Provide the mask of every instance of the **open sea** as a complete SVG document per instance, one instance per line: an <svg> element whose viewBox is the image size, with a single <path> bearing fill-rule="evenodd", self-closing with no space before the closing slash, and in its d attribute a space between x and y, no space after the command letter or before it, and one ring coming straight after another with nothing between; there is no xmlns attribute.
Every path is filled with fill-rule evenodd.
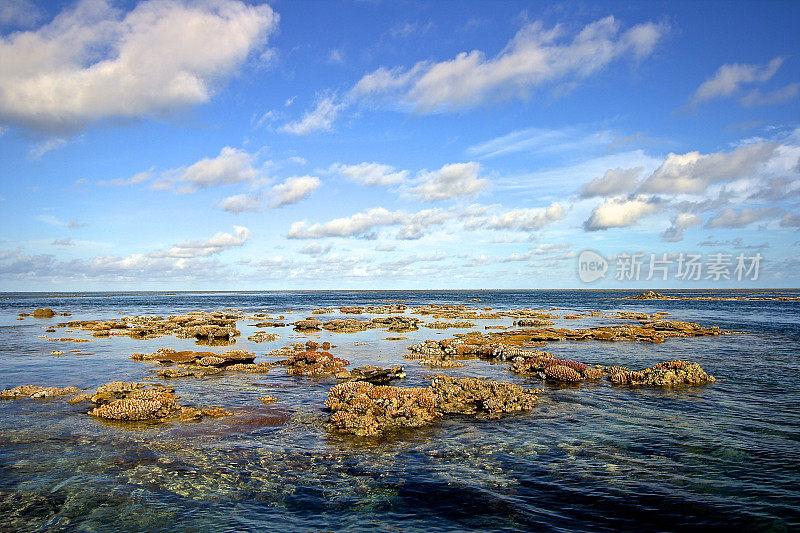
<svg viewBox="0 0 800 533"><path fill-rule="evenodd" d="M427 291L0 293L0 390L24 384L91 389L113 380L138 381L153 377L154 364L129 359L133 352L155 352L159 347L220 352L239 348L258 353L257 362L274 360L265 353L294 342L331 341L334 355L350 360L352 365L404 366L408 377L392 386L426 386L431 375L483 376L545 390L534 410L486 420L451 415L427 427L374 438L338 435L326 430L324 401L335 380L290 376L280 366L265 374L230 374L160 381L174 387L182 405L221 406L235 413L233 417L157 425L110 423L86 415L87 404L69 405L65 397L0 401L0 531L215 531L603 531L799 531L800 522L800 301L688 301L619 299L642 291ZM662 344L590 341L548 343L543 349L561 358L596 364L645 368L665 360L689 358L718 379L708 386L668 389L612 387L607 381L560 387L508 372L506 364L467 359L463 368L433 370L403 358L411 344L495 325L511 325L513 319L477 320L475 328L439 330L425 329L400 334L377 329L356 333L296 333L291 327L267 329L282 338L265 344L248 341L253 321L239 320L240 335L233 346L197 347L194 340L167 336L143 341L126 337L96 338L83 331L47 333L43 329L58 322L233 309L249 314L267 312L288 322L307 317L314 307L335 307L336 313L317 316L323 320L341 317L337 307L384 303L391 300L413 306L429 304L466 304L472 307L556 309L555 314L601 311L667 311L670 318L742 332L718 337L672 338ZM576 328L631 322L594 316L580 320L556 320L556 327ZM72 316L17 320L19 313L46 307ZM799 296L798 291L714 292L713 296ZM76 344L48 340L39 336L87 338L92 342ZM709 295L698 291L663 291L671 295ZM269 393L279 400L266 406L257 399ZM54 350L92 353L51 355Z"/></svg>

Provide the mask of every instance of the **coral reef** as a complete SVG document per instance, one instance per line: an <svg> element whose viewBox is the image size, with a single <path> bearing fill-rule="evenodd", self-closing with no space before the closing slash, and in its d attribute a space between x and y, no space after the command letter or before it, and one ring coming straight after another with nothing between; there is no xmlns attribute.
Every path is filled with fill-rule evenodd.
<svg viewBox="0 0 800 533"><path fill-rule="evenodd" d="M66 327L91 332L95 336L111 336L122 335L140 339L151 339L166 335L173 335L179 338L195 338L199 343L214 344L230 344L235 342L234 338L242 333L236 329L236 320L242 316L237 312L221 311L212 313L200 312L191 312L184 315L174 315L167 318L147 315L124 317L119 319L105 320L73 321L58 324L59 327Z"/></svg>
<svg viewBox="0 0 800 533"><path fill-rule="evenodd" d="M331 412L329 426L336 431L363 436L372 436L396 429L420 427L429 424L445 414L464 414L494 417L507 412L530 409L537 403L536 391L526 390L518 385L476 378L454 378L438 374L427 388L403 388L387 386L377 386L364 382L351 382L339 384L331 388L325 404Z"/></svg>

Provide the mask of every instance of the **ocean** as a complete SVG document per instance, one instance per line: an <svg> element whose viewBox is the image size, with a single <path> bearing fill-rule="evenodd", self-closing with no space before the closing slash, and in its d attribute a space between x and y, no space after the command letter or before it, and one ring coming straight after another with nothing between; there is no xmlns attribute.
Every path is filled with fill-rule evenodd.
<svg viewBox="0 0 800 533"><path fill-rule="evenodd" d="M332 342L332 353L357 365L403 366L408 376L395 386L426 386L434 373L488 378L544 389L536 408L492 419L449 415L425 427L373 437L343 435L327 430L324 402L335 379L288 375L280 366L265 374L227 374L164 380L187 405L218 405L234 413L229 417L147 425L104 421L87 415L86 404L68 404L64 398L0 400L0 531L429 531L791 531L800 529L800 350L800 301L628 300L633 291L542 291L307 291L261 292L0 293L0 390L26 384L91 389L113 380L138 381L154 378L154 364L130 359L130 354L165 348L219 352L239 348L257 353L256 362L272 360L266 352L299 341ZM250 314L265 312L291 322L309 316L313 308L379 304L392 301L409 305L460 304L497 310L529 308L549 310L559 315L592 311L669 312L668 318L739 332L715 337L672 338L663 343L580 341L551 342L544 349L558 357L594 364L646 368L664 360L687 359L698 363L718 380L710 385L667 389L617 387L604 380L564 387L507 371L508 364L472 359L461 368L434 370L402 357L413 343L514 322L512 318L478 320L473 328L438 330L423 328L402 334L376 329L355 333L298 333L290 327L268 329L282 338L259 344L246 339L257 329L244 319L236 324L242 333L233 346L197 346L194 339L94 337L83 331L48 333L44 329L60 322L235 309ZM602 316L556 321L556 327L584 327L631 322ZM798 291L713 292L713 296L798 296ZM72 316L41 319L16 315L46 307ZM47 339L62 337L91 339L78 344ZM279 400L267 406L257 400L267 393ZM709 295L700 291L667 291L671 295ZM318 318L340 318L339 311Z"/></svg>

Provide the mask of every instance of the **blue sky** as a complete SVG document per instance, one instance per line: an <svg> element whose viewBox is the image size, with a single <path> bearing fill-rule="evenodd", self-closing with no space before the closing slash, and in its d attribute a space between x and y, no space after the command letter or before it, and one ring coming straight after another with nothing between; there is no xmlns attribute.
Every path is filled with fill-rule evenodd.
<svg viewBox="0 0 800 533"><path fill-rule="evenodd" d="M443 288L696 287L797 287L800 283L800 8L796 2L300 2L146 0L140 2L3 0L0 17L0 290ZM679 256L699 255L706 269L714 254L722 254L731 278L676 279ZM582 250L593 250L610 261L608 277L587 284L578 279L578 256ZM642 277L616 279L626 255L643 254ZM750 260L760 253L758 279L735 279L737 257ZM651 254L667 261L669 274L646 280Z"/></svg>

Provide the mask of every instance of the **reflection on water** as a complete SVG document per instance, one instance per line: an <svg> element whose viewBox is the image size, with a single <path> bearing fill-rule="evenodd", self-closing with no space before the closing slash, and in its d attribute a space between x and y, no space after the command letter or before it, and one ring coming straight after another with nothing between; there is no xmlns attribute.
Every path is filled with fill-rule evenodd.
<svg viewBox="0 0 800 533"><path fill-rule="evenodd" d="M129 360L129 354L166 347L191 350L195 339L92 338L85 348L95 356L51 355L57 344L37 337L55 321L16 318L17 313L43 307L72 312L74 320L232 308L286 315L287 323L309 315L310 308L374 303L386 299L407 299L409 304L480 302L482 308L558 307L560 314L598 309L672 313L671 319L688 320L746 332L717 338L671 339L663 344L583 342L555 342L544 348L558 356L593 363L645 367L666 359L694 359L719 380L711 386L673 390L611 388L606 382L554 388L508 372L504 365L469 359L465 367L441 371L456 376L483 376L547 389L538 407L530 413L515 413L494 421L450 416L432 426L376 438L358 438L326 432L323 402L333 381L289 376L280 367L265 375L241 374L170 380L182 405L220 405L235 413L233 417L167 425L107 423L86 416L87 405L68 405L63 399L0 401L0 530L106 531L385 530L459 531L468 528L495 530L642 530L735 529L787 531L800 527L800 420L797 381L800 304L793 302L635 301L610 299L618 293L592 291L482 292L398 293L331 292L293 293L93 294L76 296L9 295L0 301L0 389L27 383L88 388L113 380L139 381L154 376L155 365ZM300 334L288 328L274 328L282 339L259 344L246 339L257 329L240 320L236 348L263 354L288 343L309 340L333 342L332 352L358 365L403 365L409 375L402 386L425 386L436 371L402 358L407 345L427 339L446 338L464 330L406 332L404 342L388 341L384 329L348 334ZM599 324L603 319L592 318L562 324L572 328ZM268 393L279 401L266 407L257 400ZM483 325L510 325L510 321L492 320ZM77 330L71 336L91 338Z"/></svg>

